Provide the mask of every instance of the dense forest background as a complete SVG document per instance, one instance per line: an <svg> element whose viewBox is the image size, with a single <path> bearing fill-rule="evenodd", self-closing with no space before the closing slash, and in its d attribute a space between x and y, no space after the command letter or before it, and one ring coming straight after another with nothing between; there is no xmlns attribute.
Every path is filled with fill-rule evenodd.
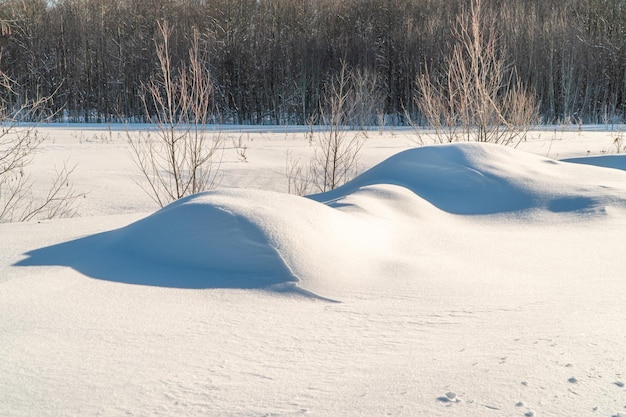
<svg viewBox="0 0 626 417"><path fill-rule="evenodd" d="M0 41L2 53L0 68L15 82L13 92L5 97L10 106L17 106L37 96L53 96L44 109L59 121L104 122L123 120L145 121L145 111L141 99L142 85L160 69L155 46L159 39L158 22L168 20L173 30L170 46L174 67L186 60L195 29L200 35L200 47L206 55L215 89L215 106L220 123L259 124L304 124L318 111L326 86L346 65L357 77L359 86L369 98L366 123L407 123L407 115L419 122L417 79L427 66L430 74L440 74L454 42L453 29L460 9L468 5L468 0L136 0L18 0L0 2L0 19L6 22ZM606 123L626 120L626 0L483 0L483 7L490 16L495 17L499 48L520 79L537 98L542 122Z"/></svg>

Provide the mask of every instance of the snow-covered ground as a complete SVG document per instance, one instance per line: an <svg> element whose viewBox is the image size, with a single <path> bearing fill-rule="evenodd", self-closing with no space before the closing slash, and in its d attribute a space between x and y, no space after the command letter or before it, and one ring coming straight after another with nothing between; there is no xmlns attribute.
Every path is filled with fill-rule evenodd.
<svg viewBox="0 0 626 417"><path fill-rule="evenodd" d="M142 177L133 165L123 128L48 126L39 129L47 138L29 170L44 190L54 169L65 161L78 165L72 178L76 191L86 192L77 218L26 223L0 224L0 416L162 415L167 416L286 416L306 414L314 416L626 416L626 255L626 156L617 153L618 131L602 127L570 129L559 126L538 131L516 149L471 143L416 147L431 137L408 130L370 131L363 146L360 177L334 191L305 198L287 194L286 157L309 159L313 153L304 128L230 129L221 133L226 138L219 190L183 199L159 211L138 185ZM236 150L240 140L247 148L245 162Z"/></svg>

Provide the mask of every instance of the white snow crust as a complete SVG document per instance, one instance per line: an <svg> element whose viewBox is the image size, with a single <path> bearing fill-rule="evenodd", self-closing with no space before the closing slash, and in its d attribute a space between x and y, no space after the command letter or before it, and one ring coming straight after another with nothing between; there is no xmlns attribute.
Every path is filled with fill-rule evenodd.
<svg viewBox="0 0 626 417"><path fill-rule="evenodd" d="M141 180L130 159L124 131L55 126L41 129L49 136L32 166L34 179L44 178L69 155L77 164L77 188L88 192L78 218L0 225L0 416L130 415L345 415L473 416L478 415L586 415L613 416L626 413L626 299L624 243L626 228L626 155L610 154L614 131L598 128L582 133L565 129L538 131L518 149L475 143L417 146L413 131L371 132L364 143L361 175L335 191L303 197L286 194L285 152L307 159L312 153L304 131L225 131L234 138L246 134L248 162L237 160L234 149L225 149L220 187L156 209L135 183Z"/></svg>

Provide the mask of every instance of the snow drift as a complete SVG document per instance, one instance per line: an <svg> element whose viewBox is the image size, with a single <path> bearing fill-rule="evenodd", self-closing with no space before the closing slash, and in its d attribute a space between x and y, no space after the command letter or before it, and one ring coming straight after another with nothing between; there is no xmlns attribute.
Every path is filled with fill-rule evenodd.
<svg viewBox="0 0 626 417"><path fill-rule="evenodd" d="M72 267L91 277L134 284L187 288L266 288L283 291L291 290L331 297L373 284L378 280L409 271L402 265L413 265L426 245L413 239L422 232L420 226L444 223L453 225L456 215L535 215L559 213L593 216L605 213L608 206L623 207L626 194L626 173L592 166L561 162L495 145L468 143L426 147L407 150L389 158L338 189L306 198L272 192L237 189L208 192L182 199L135 223L120 229L33 251L19 265L64 265Z"/></svg>
<svg viewBox="0 0 626 417"><path fill-rule="evenodd" d="M622 170L626 170L626 154L619 154L615 155L587 156L585 157L564 159L561 161L581 164L592 165L601 167L617 169Z"/></svg>
<svg viewBox="0 0 626 417"><path fill-rule="evenodd" d="M250 133L249 163L239 162L233 149L225 149L223 190L191 197L146 217L154 203L135 186L136 172L124 136L107 143L80 139L103 132L46 126L45 150L33 162L34 181L43 181L71 153L81 190L91 191L81 205L83 217L0 225L0 415L23 416L95 415L276 416L312 415L527 416L620 415L626 403L626 334L623 242L626 224L624 173L618 170L557 162L507 149L475 144L440 146L401 153L334 193L306 198L243 189L283 190L286 185L283 173L286 149L305 159L313 153L306 134ZM537 154L580 156L614 149L612 132L562 131L535 132L520 146ZM369 135L361 159L373 166L414 142L412 130ZM341 301L334 304L277 292L303 289ZM618 166L622 155L579 161Z"/></svg>
<svg viewBox="0 0 626 417"><path fill-rule="evenodd" d="M398 153L341 187L328 193L311 196L315 200L330 203L357 191L366 185L393 184L407 188L440 209L450 213L463 215L492 214L533 210L547 210L553 212L567 212L591 209L624 201L624 180L626 176L611 171L562 162L498 145L475 143L455 144L417 148Z"/></svg>

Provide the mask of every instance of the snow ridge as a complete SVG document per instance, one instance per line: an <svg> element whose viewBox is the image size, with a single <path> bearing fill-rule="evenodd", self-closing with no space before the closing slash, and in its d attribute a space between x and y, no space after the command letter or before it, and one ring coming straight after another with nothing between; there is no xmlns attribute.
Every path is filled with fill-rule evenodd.
<svg viewBox="0 0 626 417"><path fill-rule="evenodd" d="M608 206L624 206L626 173L578 164L560 162L496 145L465 143L411 149L394 155L336 190L304 198L275 192L235 189L206 192L179 200L143 219L121 229L30 252L21 265L42 265L54 258L57 263L69 265L91 277L134 284L184 288L270 288L331 298L370 285L409 264L423 251L423 247L408 243L422 224L445 221L450 224L454 215L517 215L521 212L573 213L579 216L605 214Z"/></svg>

